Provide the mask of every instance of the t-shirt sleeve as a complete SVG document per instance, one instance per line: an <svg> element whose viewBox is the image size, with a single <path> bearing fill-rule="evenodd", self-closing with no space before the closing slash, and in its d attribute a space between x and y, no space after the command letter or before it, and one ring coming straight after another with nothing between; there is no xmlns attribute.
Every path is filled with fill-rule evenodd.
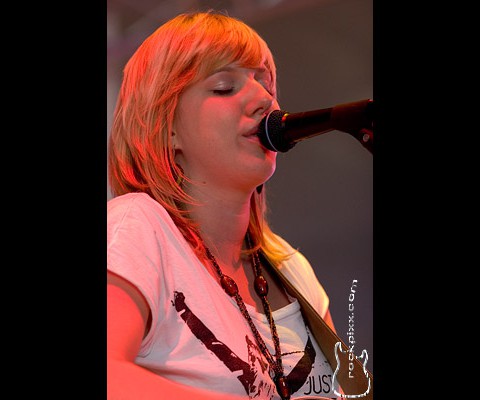
<svg viewBox="0 0 480 400"><path fill-rule="evenodd" d="M107 228L107 269L122 277L134 285L144 296L151 310L152 318L152 325L157 323L159 312L159 298L161 277L162 273L159 269L162 264L162 254L159 237L162 233L152 225L148 210L142 207L138 199L134 198L125 201L109 204L107 216L108 221Z"/></svg>

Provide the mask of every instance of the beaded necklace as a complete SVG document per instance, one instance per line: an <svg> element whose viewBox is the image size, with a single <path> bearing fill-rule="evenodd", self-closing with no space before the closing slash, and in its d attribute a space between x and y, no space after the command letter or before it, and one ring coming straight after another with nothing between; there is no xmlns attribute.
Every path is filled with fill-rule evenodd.
<svg viewBox="0 0 480 400"><path fill-rule="evenodd" d="M243 300L238 290L237 284L233 279L222 272L215 258L207 246L205 246L206 254L208 258L212 263L219 277L220 281L222 287L228 295L234 298L242 314L247 321L254 335L258 345L270 366L273 373L272 379L274 380L278 392L282 400L290 400L290 391L287 379L284 374L281 356L279 338L269 302L267 298L268 290L268 283L262 273L261 264L259 259L258 252L252 253L252 263L255 275L254 285L255 291L261 299L270 328L275 349L275 359L270 352L253 322L250 316ZM251 250L252 244L249 236L247 233L246 238L248 246Z"/></svg>

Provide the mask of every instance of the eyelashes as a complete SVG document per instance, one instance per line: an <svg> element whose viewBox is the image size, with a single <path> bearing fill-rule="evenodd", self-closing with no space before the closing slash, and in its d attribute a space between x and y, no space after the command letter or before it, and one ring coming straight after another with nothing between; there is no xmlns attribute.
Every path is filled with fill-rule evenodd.
<svg viewBox="0 0 480 400"><path fill-rule="evenodd" d="M225 96L232 95L234 92L234 87L230 87L232 88L222 89L214 89L213 92L216 95L221 96Z"/></svg>
<svg viewBox="0 0 480 400"><path fill-rule="evenodd" d="M228 88L222 89L214 89L212 90L213 94L214 94L218 96L227 96L232 95L236 92L236 88L233 86ZM267 92L273 97L274 95L270 87L266 85L262 85Z"/></svg>
<svg viewBox="0 0 480 400"><path fill-rule="evenodd" d="M211 92L216 96L229 96L233 95L239 91L241 91L243 87L244 82L237 82L232 81L228 82L224 82L211 88ZM274 88L272 88L270 83L263 80L256 80L264 89L266 91L274 98Z"/></svg>

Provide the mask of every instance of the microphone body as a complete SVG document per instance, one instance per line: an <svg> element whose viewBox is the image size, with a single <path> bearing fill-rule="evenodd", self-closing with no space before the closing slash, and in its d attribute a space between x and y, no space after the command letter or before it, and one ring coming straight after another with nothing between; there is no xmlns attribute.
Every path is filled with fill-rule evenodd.
<svg viewBox="0 0 480 400"><path fill-rule="evenodd" d="M350 134L360 141L364 147L373 153L373 100L366 99L354 102L341 104L328 108L296 113L291 113L281 110L274 110L264 117L259 126L258 135L263 146L271 150L279 152L285 152L291 149L297 142L334 130L342 131Z"/></svg>

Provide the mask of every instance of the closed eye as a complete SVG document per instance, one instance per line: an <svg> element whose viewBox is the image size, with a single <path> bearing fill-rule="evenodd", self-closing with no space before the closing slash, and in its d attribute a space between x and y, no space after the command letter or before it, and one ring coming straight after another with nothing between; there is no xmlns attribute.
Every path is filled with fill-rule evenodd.
<svg viewBox="0 0 480 400"><path fill-rule="evenodd" d="M233 88L223 89L217 89L213 90L213 92L215 95L222 96L227 96L233 94L234 88L232 87Z"/></svg>

